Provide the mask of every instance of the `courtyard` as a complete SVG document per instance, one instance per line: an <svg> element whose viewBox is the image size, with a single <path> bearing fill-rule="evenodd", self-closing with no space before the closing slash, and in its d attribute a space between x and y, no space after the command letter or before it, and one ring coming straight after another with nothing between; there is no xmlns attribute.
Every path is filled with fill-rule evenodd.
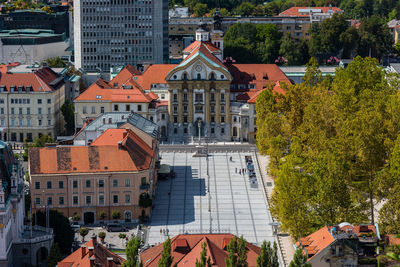
<svg viewBox="0 0 400 267"><path fill-rule="evenodd" d="M171 152L161 154L162 158L161 164L169 164L176 174L175 178L159 181L155 197L147 243L151 245L163 242L168 236L172 237L178 234L213 233L225 233L229 232L238 236L243 235L248 242L260 245L264 240L272 242L276 240L271 225L272 219L268 209L267 202L262 186L260 171L255 163L255 168L259 185L250 183L247 173L241 175L238 170L246 168L245 156L252 156L254 163L257 157L254 152L210 153L207 161L206 157L193 157L191 151ZM208 165L209 179L207 175L207 163Z"/></svg>

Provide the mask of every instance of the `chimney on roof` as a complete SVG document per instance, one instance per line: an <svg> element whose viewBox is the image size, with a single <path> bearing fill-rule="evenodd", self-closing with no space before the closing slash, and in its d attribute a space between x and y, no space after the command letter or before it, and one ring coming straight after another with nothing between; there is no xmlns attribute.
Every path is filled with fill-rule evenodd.
<svg viewBox="0 0 400 267"><path fill-rule="evenodd" d="M107 267L113 267L114 266L113 261L113 257L107 257Z"/></svg>
<svg viewBox="0 0 400 267"><path fill-rule="evenodd" d="M89 253L89 257L92 257L94 253L94 247L90 246L92 247L88 247L89 252L87 253Z"/></svg>
<svg viewBox="0 0 400 267"><path fill-rule="evenodd" d="M83 245L81 247L81 258L83 258L86 254L86 247L87 246Z"/></svg>
<svg viewBox="0 0 400 267"><path fill-rule="evenodd" d="M119 141L118 144L118 150L122 150L122 141Z"/></svg>
<svg viewBox="0 0 400 267"><path fill-rule="evenodd" d="M125 139L128 134L128 132L126 129L123 133L123 139Z"/></svg>
<svg viewBox="0 0 400 267"><path fill-rule="evenodd" d="M90 257L90 267L94 267L95 257Z"/></svg>

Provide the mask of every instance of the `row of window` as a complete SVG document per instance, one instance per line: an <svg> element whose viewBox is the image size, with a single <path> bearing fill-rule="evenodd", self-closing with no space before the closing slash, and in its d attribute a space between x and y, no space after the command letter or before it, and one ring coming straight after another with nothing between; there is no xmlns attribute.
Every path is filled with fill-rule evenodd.
<svg viewBox="0 0 400 267"><path fill-rule="evenodd" d="M86 188L90 188L92 184L92 181L90 180L86 180L85 182ZM58 181L58 187L59 189L63 189L64 187L64 181ZM52 181L47 181L47 189L51 189L53 188L53 184ZM125 179L125 187L130 187L131 183L131 180L129 179ZM99 188L103 188L104 186L104 180L99 180L98 185ZM35 189L40 189L41 187L41 185L39 181L36 181L35 184ZM73 180L73 188L78 188L78 180ZM118 187L118 179L114 179L113 182L113 187ZM141 180L141 184L143 185L147 183L146 181L146 177L142 177Z"/></svg>
<svg viewBox="0 0 400 267"><path fill-rule="evenodd" d="M188 123L188 116L183 116L183 123ZM173 118L173 122L176 123L178 123L178 116L174 116ZM215 116L211 116L210 118L210 122L213 123L215 123ZM223 123L225 123L225 116L221 116L220 118L220 122Z"/></svg>
<svg viewBox="0 0 400 267"><path fill-rule="evenodd" d="M11 98L10 100L11 104L30 104L30 100L28 97L27 99L23 98ZM37 99L37 104L42 104L43 102L43 100L41 99ZM51 104L51 100L49 97L47 100L47 104ZM2 104L4 103L4 99L0 99L0 104Z"/></svg>
<svg viewBox="0 0 400 267"><path fill-rule="evenodd" d="M213 127L210 128L211 134L215 134L215 128ZM222 128L221 127L220 132L222 135L225 134L225 130L226 129ZM188 128L185 127L183 131L184 131L184 134L188 134ZM177 134L178 132L178 128L174 128L173 132L175 133L173 134Z"/></svg>
<svg viewBox="0 0 400 267"><path fill-rule="evenodd" d="M127 104L125 106L125 111L131 111L131 105ZM82 112L83 114L87 114L87 107L85 106L82 107ZM91 107L91 112L92 114L96 114L96 107L94 106ZM119 105L115 104L117 105L114 105L114 110L112 111L119 111ZM142 105L137 105L137 111L142 111ZM100 113L104 113L105 111L104 107L100 107ZM99 95L95 97L98 99L101 99L101 95Z"/></svg>
<svg viewBox="0 0 400 267"><path fill-rule="evenodd" d="M85 196L85 204L87 205L91 205L92 203L92 196L88 195L89 196ZM60 196L59 198L58 196L58 205L64 205L65 201L64 196ZM98 201L99 205L100 205L104 204L105 200L104 195L99 195L99 199ZM79 197L77 196L73 196L73 205L79 205ZM113 204L118 204L119 202L119 196L117 195L113 195ZM130 203L131 201L131 197L129 194L125 194L125 203ZM46 204L49 205L53 205L53 197L48 197L47 200ZM37 197L36 199L35 197L35 204L37 205L41 205L41 198Z"/></svg>
<svg viewBox="0 0 400 267"><path fill-rule="evenodd" d="M18 107L18 113L19 115L23 115L24 114L24 110L21 106L19 109ZM31 113L31 108L29 107L27 108L26 109L26 115L30 115ZM16 114L16 109L13 107L11 107L10 112L12 114ZM38 113L39 115L42 114L42 108L39 107L38 109ZM46 114L51 114L51 107L48 107L47 111L49 112ZM4 108L0 108L0 114L4 114Z"/></svg>
<svg viewBox="0 0 400 267"><path fill-rule="evenodd" d="M195 113L203 113L203 105L196 105L195 108ZM177 114L178 112L178 105L174 105L173 108L173 113ZM210 105L210 111L211 113L215 113L215 107L214 105ZM188 107L187 105L183 105L183 112L186 113L188 112ZM221 113L225 113L225 106L223 105L220 106L220 111Z"/></svg>
<svg viewBox="0 0 400 267"><path fill-rule="evenodd" d="M203 93L195 93L195 102L203 102ZM210 101L213 102L215 101L215 94L216 93L212 92L210 94ZM220 93L220 102L225 102L225 95L224 93ZM183 101L188 101L188 95L187 93L183 93ZM178 102L178 96L177 94L173 94L173 100L174 102Z"/></svg>
<svg viewBox="0 0 400 267"><path fill-rule="evenodd" d="M14 118L10 119L10 127L17 127L15 126L24 127L31 127L31 119L26 119L26 124L24 124L24 120L23 119L19 119L17 122ZM6 126L5 123L5 119L0 119L0 126ZM43 120L39 119L38 122L38 126L44 126L43 124ZM47 126L52 126L52 124L51 120L48 120L48 122ZM18 122L18 124L15 123Z"/></svg>

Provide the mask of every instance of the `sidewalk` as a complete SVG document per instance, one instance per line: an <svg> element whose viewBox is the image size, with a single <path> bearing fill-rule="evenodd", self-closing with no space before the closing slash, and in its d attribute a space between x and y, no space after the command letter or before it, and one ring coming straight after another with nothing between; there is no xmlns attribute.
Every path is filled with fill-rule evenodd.
<svg viewBox="0 0 400 267"><path fill-rule="evenodd" d="M273 191L274 183L274 182L273 178L268 175L266 171L267 168L269 163L269 157L267 156L261 155L258 151L256 154L257 156L261 171L264 184L264 189L265 187L268 199L268 202L270 202L271 195ZM286 233L279 232L278 237L279 243L283 256L285 262L285 266L288 266L291 261L293 258L295 252L293 247L293 243L290 236Z"/></svg>

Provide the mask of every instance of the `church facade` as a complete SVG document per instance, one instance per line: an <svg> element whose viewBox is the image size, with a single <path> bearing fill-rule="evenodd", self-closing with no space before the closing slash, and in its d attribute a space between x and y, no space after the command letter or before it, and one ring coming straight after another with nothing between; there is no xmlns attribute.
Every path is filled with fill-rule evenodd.
<svg viewBox="0 0 400 267"><path fill-rule="evenodd" d="M161 140L171 142L190 142L196 140L199 136L210 141L244 141L255 142L257 128L255 107L257 97L263 90L270 88L278 93L285 93L283 83L291 83L288 77L274 64L238 64L231 58L224 58L223 51L223 33L216 26L211 33L201 26L196 32L196 40L183 50L183 60L178 64L153 64L145 67L144 72L139 72L131 66L127 66L116 76L110 82L100 79L93 84L75 100L77 125L83 125L87 120L99 116L98 112L129 111L134 111L158 124L160 128ZM87 110L92 110L91 115Z"/></svg>

